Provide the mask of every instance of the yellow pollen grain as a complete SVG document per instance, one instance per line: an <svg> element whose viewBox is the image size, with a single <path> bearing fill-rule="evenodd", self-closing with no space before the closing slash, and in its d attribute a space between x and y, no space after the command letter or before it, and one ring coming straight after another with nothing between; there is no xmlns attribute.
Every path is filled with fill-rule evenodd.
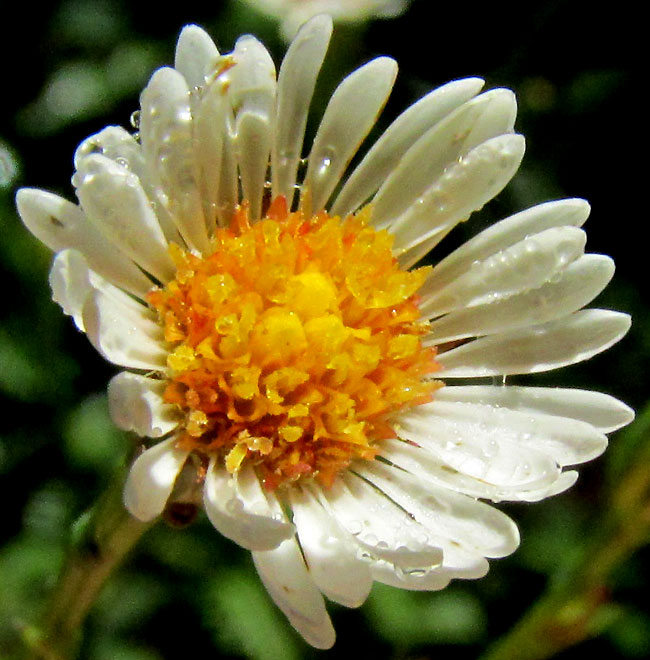
<svg viewBox="0 0 650 660"><path fill-rule="evenodd" d="M390 419L400 409L428 401L439 384L429 378L436 369L435 350L421 346L428 327L420 321L417 293L429 269L403 271L392 254L392 238L384 231L375 231L369 224L370 210L341 219L322 212L308 219L300 212L288 212L284 198L274 199L263 219L251 225L245 204L235 212L230 228L218 228L213 238L213 253L202 258L172 245L169 252L176 267L176 279L149 294L149 303L157 311L169 346L166 402L177 406L186 418L178 444L207 458L217 458L232 474L250 461L267 489L273 490L301 479L315 478L326 487L353 459L373 459L378 441L394 435Z"/></svg>
<svg viewBox="0 0 650 660"><path fill-rule="evenodd" d="M248 452L248 447L244 444L236 444L228 453L225 458L225 468L231 473L236 472L241 465Z"/></svg>

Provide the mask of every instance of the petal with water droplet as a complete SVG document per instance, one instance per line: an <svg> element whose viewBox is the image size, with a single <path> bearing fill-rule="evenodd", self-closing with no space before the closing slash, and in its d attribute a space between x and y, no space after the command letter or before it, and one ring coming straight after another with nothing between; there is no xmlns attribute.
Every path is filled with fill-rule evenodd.
<svg viewBox="0 0 650 660"><path fill-rule="evenodd" d="M296 526L301 547L311 576L320 590L330 599L348 607L358 607L366 600L372 585L372 579L367 564L359 560L356 555L356 546L348 532L342 530L330 515L309 491L302 489L292 489L289 493L294 522Z"/></svg>
<svg viewBox="0 0 650 660"><path fill-rule="evenodd" d="M130 468L123 495L125 507L135 517L144 522L149 521L161 514L173 489L175 481L183 466L190 452L175 448L176 438L171 438L153 446L138 457Z"/></svg>
<svg viewBox="0 0 650 660"><path fill-rule="evenodd" d="M478 93L485 82L478 78L468 78L462 80L454 81L435 89L411 106L396 119L373 145L361 162L348 177L332 207L330 214L344 216L355 211L372 196L397 169L412 146L421 140L428 131L450 113ZM430 158L419 162L415 172L419 171L422 162L429 164ZM403 200L405 190L401 189L400 193ZM409 180L409 192L413 189Z"/></svg>
<svg viewBox="0 0 650 660"><path fill-rule="evenodd" d="M438 356L437 361L441 368L437 375L443 378L458 378L535 373L570 365L588 359L605 350L620 340L629 329L631 322L628 315L607 310L588 309L576 312L564 318L544 324L483 337L450 350Z"/></svg>
<svg viewBox="0 0 650 660"><path fill-rule="evenodd" d="M356 70L342 81L331 97L311 148L303 193L308 192L311 212L315 213L324 208L346 167L373 126L391 91L397 74L397 65L393 59L382 57L374 60Z"/></svg>
<svg viewBox="0 0 650 660"><path fill-rule="evenodd" d="M274 550L263 552L253 552L253 559L258 573L271 597L296 629L310 644L320 649L328 649L334 644L335 634L331 621L327 613L322 595L309 574L296 539L291 537Z"/></svg>
<svg viewBox="0 0 650 660"><path fill-rule="evenodd" d="M204 504L206 512L211 522L220 533L248 550L271 550L278 547L284 540L291 537L295 531L294 526L285 520L273 494L266 495L261 489L253 468L249 465L243 467L236 476L229 473L223 465L218 465L213 457L206 475L204 489Z"/></svg>

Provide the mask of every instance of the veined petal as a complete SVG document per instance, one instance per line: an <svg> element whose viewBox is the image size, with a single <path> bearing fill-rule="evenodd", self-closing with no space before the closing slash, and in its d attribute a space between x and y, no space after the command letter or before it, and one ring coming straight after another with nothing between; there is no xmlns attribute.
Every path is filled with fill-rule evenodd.
<svg viewBox="0 0 650 660"><path fill-rule="evenodd" d="M176 438L170 438L155 445L140 455L132 465L126 482L123 495L125 507L135 517L144 522L149 521L161 514L173 489L175 481L183 466L190 452L175 448Z"/></svg>
<svg viewBox="0 0 650 660"><path fill-rule="evenodd" d="M136 307L127 297L117 298L100 291L94 291L88 298L82 310L82 316L87 335L93 345L106 359L120 366L149 371L163 371L166 366L167 351L163 344L163 335L161 327L153 320L151 312L142 306Z"/></svg>
<svg viewBox="0 0 650 660"><path fill-rule="evenodd" d="M274 139L271 157L272 167L272 196L284 195L290 209L295 191L296 175L302 152L303 141L308 112L317 78L324 59L332 32L332 20L328 15L322 14L305 23L292 42L283 60L278 79L277 100Z"/></svg>
<svg viewBox="0 0 650 660"><path fill-rule="evenodd" d="M167 250L167 242L147 197L137 177L131 171L102 155L92 154L80 160L79 167L74 177L74 183L77 189L77 195L86 214L99 230L145 270L161 281L167 281L173 277L174 267Z"/></svg>
<svg viewBox="0 0 650 660"><path fill-rule="evenodd" d="M386 228L416 204L421 203L420 199L443 175L447 169L455 164L481 143L491 138L512 132L516 110L515 98L511 90L497 89L482 94L463 104L423 135L404 155L382 185L373 200L373 224L378 228Z"/></svg>
<svg viewBox="0 0 650 660"><path fill-rule="evenodd" d="M219 532L243 547L252 550L272 550L294 534L295 530L292 524L287 523L273 494L265 495L260 486L252 467L248 465L237 473L236 477L229 473L224 466L218 464L212 459L205 478L204 495L204 506L209 519Z"/></svg>
<svg viewBox="0 0 650 660"><path fill-rule="evenodd" d="M253 558L257 571L272 599L288 618L290 622L311 645L321 649L331 648L335 640L335 633L325 607L323 598L307 570L299 547L295 538L288 538L276 549L264 552L253 552Z"/></svg>
<svg viewBox="0 0 650 660"><path fill-rule="evenodd" d="M445 378L456 378L535 373L557 368L585 360L605 350L621 339L629 329L631 321L629 315L605 310L590 309L580 311L557 321L480 338L439 355L436 360L442 369L435 375Z"/></svg>
<svg viewBox="0 0 650 660"><path fill-rule="evenodd" d="M306 489L292 489L290 493L290 502L301 548L303 552L311 576L317 586L327 597L336 602L349 607L358 607L366 600L372 585L372 578L367 564L358 559L356 546L348 533L340 527L312 494Z"/></svg>
<svg viewBox="0 0 650 660"><path fill-rule="evenodd" d="M341 82L329 101L308 158L308 166L303 191L303 204L305 192L309 195L309 208L315 212L324 208L331 194L348 164L371 129L383 107L392 89L397 73L397 65L393 59L382 57L371 61L351 74Z"/></svg>
<svg viewBox="0 0 650 660"><path fill-rule="evenodd" d="M166 383L162 380L155 379L128 372L121 372L110 380L108 388L109 409L113 422L120 428L126 431L132 431L141 436L157 438L166 435L172 431L179 425L180 417L177 407L164 402L163 395Z"/></svg>
<svg viewBox="0 0 650 660"><path fill-rule="evenodd" d="M152 179L161 190L163 203L169 212L185 242L192 248L206 253L210 248L199 192L197 166L195 158L192 130L192 116L190 108L190 91L184 77L176 69L162 68L155 72L141 96L140 136L143 150Z"/></svg>
<svg viewBox="0 0 650 660"><path fill-rule="evenodd" d="M400 166L401 161L412 146L424 139L423 135L451 112L477 94L485 82L478 78L468 78L462 80L454 81L432 91L410 107L395 120L371 148L361 162L354 170L337 196L331 210L332 215L345 216L355 211L377 191L393 172L400 170L411 175L420 173L423 162L429 165L429 158L420 161L412 172L408 170L408 165ZM409 191L413 182L409 179Z"/></svg>

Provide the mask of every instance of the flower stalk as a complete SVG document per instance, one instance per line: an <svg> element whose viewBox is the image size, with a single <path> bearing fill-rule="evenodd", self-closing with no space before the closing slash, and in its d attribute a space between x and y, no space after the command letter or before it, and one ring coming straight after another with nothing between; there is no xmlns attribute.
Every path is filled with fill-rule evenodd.
<svg viewBox="0 0 650 660"><path fill-rule="evenodd" d="M66 559L41 625L26 629L22 635L29 649L25 660L67 660L75 657L81 640L81 626L106 581L113 571L120 566L129 552L152 523L141 522L132 517L125 508L122 499L124 476L121 472L92 508L79 519L73 528Z"/></svg>

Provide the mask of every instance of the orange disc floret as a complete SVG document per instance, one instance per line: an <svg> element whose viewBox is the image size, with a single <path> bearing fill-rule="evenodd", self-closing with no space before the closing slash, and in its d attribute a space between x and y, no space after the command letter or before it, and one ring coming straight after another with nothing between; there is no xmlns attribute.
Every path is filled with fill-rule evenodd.
<svg viewBox="0 0 650 660"><path fill-rule="evenodd" d="M327 486L354 458L371 459L376 455L376 441L393 436L389 418L396 410L429 401L438 383L423 378L436 370L435 349L423 348L421 340L429 326L420 320L417 293L427 274L427 267L404 272L391 253L391 235L368 226L369 210L341 219L322 212L307 220L300 211L288 212L284 198L275 198L263 219L251 225L246 204L237 209L229 228L216 229L211 255L202 258L173 245L170 252L176 266L176 279L150 293L147 300L157 311L170 347L165 400L183 410L185 420L178 445L206 456L219 455L230 472L236 472L244 461L252 461L269 490L311 475Z"/></svg>

